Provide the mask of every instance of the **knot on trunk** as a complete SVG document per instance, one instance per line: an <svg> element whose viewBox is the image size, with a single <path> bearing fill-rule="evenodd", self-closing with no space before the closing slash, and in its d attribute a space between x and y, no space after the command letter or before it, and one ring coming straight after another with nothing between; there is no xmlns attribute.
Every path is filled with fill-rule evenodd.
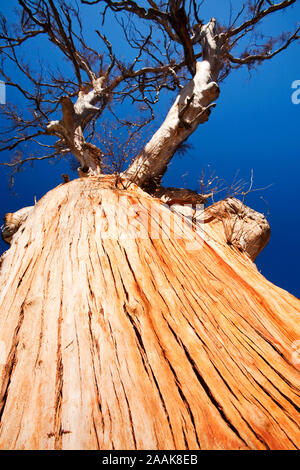
<svg viewBox="0 0 300 470"><path fill-rule="evenodd" d="M269 240L270 236L270 226L264 215L256 211L245 205L239 200L235 198L229 198L218 202L207 208L205 218L207 222L217 223L218 221L222 223L226 242L230 245L233 245L241 251L246 252L253 262L259 254L265 247Z"/></svg>
<svg viewBox="0 0 300 470"><path fill-rule="evenodd" d="M34 206L29 206L21 209L14 213L9 213L5 214L4 219L4 224L2 227L2 232L1 234L2 238L6 243L11 244L12 238L14 234L18 231L20 227L26 220L29 215L33 210Z"/></svg>

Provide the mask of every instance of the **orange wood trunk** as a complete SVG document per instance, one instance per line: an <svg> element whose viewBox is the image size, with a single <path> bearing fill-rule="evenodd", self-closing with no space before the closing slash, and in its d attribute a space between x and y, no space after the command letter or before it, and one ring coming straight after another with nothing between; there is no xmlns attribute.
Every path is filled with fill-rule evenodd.
<svg viewBox="0 0 300 470"><path fill-rule="evenodd" d="M179 224L179 216L174 216L174 226L169 236L135 238L130 232L130 224L140 224L145 234L149 228L147 213L151 213L151 222L157 230L162 223L160 214L167 217L168 209L133 185L126 189L114 185L111 178L81 178L55 188L41 199L15 237L2 263L0 275L0 449L295 449L300 447L299 418L299 367L295 346L300 338L299 317L300 301L266 280L247 256L227 244L218 223L205 224L204 240L190 228L185 239L174 237L175 224ZM116 237L107 236L114 220L121 228ZM131 205L119 211L125 200ZM192 249L187 246L194 238Z"/></svg>

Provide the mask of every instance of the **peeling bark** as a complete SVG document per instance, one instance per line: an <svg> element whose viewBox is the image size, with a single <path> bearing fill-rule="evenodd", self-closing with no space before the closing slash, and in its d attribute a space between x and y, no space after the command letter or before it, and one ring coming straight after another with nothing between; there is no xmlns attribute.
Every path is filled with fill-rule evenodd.
<svg viewBox="0 0 300 470"><path fill-rule="evenodd" d="M295 449L300 447L299 420L299 365L293 359L293 342L300 338L299 319L300 301L287 292L271 284L260 274L247 254L229 245L211 213L205 211L202 235L190 226L182 239L174 236L180 221L179 214L172 214L171 236L143 237L149 228L147 213L151 212L151 221L157 230L172 212L166 206L134 185L125 189L111 177L92 177L63 184L46 194L37 204L23 226L13 237L11 246L3 260L0 276L0 342L1 348L0 381L0 449ZM141 238L134 238L130 231L131 224L140 224ZM108 234L112 222L119 224L120 231L115 238ZM190 240L194 241L193 252L187 248Z"/></svg>
<svg viewBox="0 0 300 470"><path fill-rule="evenodd" d="M212 196L212 193L208 194L200 194L195 191L190 190L185 188L181 188L169 187L170 188L159 187L153 194L156 198L160 198L163 202L169 205L179 204L184 205L189 205L193 206L201 204L206 204L208 199Z"/></svg>
<svg viewBox="0 0 300 470"><path fill-rule="evenodd" d="M138 156L124 173L125 176L138 185L145 188L151 187L159 184L161 179L167 168L168 164L179 146L183 142L195 131L199 124L207 121L210 113L213 101L218 98L219 92L219 88L216 82L212 81L211 74L211 67L209 61L203 61L196 64L196 73L194 77L181 91L167 115L163 123L145 147L142 153Z"/></svg>

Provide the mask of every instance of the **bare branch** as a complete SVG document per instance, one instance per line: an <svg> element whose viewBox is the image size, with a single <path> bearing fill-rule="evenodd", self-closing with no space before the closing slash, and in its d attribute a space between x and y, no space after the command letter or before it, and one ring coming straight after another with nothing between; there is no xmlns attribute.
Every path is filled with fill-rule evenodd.
<svg viewBox="0 0 300 470"><path fill-rule="evenodd" d="M268 51L267 53L263 53L251 54L244 53L244 57L238 58L240 57L234 57L228 52L227 55L229 59L233 64L246 65L252 64L258 62L262 62L262 61L271 59L278 54L284 50L287 49L290 44L300 39L300 26L283 44L283 45L276 50L272 52ZM267 46L263 46L264 49Z"/></svg>
<svg viewBox="0 0 300 470"><path fill-rule="evenodd" d="M264 10L261 9L264 3L265 2L257 2L259 3L258 7L254 11L254 13L252 17L243 23L239 26L233 29L231 29L226 33L227 37L231 37L239 34L243 31L258 24L259 22L267 16L273 13L284 9L290 6L296 2L296 0L285 0L274 5L274 3L269 1L269 7Z"/></svg>

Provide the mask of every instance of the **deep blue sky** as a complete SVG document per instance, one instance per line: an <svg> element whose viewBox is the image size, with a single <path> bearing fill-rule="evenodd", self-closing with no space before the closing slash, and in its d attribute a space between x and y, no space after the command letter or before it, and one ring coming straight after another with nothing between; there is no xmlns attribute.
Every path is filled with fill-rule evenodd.
<svg viewBox="0 0 300 470"><path fill-rule="evenodd" d="M164 178L164 185L197 189L202 168L211 167L218 176L231 181L236 171L240 169L240 176L248 181L253 168L255 187L259 188L272 184L271 188L248 196L246 203L255 209L267 214L272 230L270 242L257 260L258 267L266 278L300 298L299 266L300 262L299 238L300 226L300 187L299 183L300 165L299 145L300 125L300 105L292 104L291 97L293 91L291 87L293 81L300 80L300 44L298 43L249 74L246 69L234 70L221 87L221 94L217 102L217 106L212 112L209 122L201 126L189 141L194 146L185 157L175 156ZM67 163L50 164L46 162L37 162L34 166L17 175L14 190L18 195L13 195L8 188L9 171L0 166L1 186L0 211L1 218L6 212L12 212L22 207L33 204L35 195L38 199L61 182L61 174L67 172L71 175L70 169ZM284 29L291 29L291 25L300 19L300 1L289 13L276 15L268 23L268 28L279 32ZM228 19L228 1L210 0L203 11L205 21L212 15L224 20ZM10 18L13 2L2 2L0 10ZM95 17L94 10L86 9L85 22L94 21ZM124 45L115 32L114 40L122 52ZM16 96L7 88L7 99L13 101ZM7 245L1 241L0 245L1 253L7 249ZM164 103L160 111L162 118L167 111ZM0 154L1 161L9 159L9 154ZM233 6L242 2L233 1Z"/></svg>

